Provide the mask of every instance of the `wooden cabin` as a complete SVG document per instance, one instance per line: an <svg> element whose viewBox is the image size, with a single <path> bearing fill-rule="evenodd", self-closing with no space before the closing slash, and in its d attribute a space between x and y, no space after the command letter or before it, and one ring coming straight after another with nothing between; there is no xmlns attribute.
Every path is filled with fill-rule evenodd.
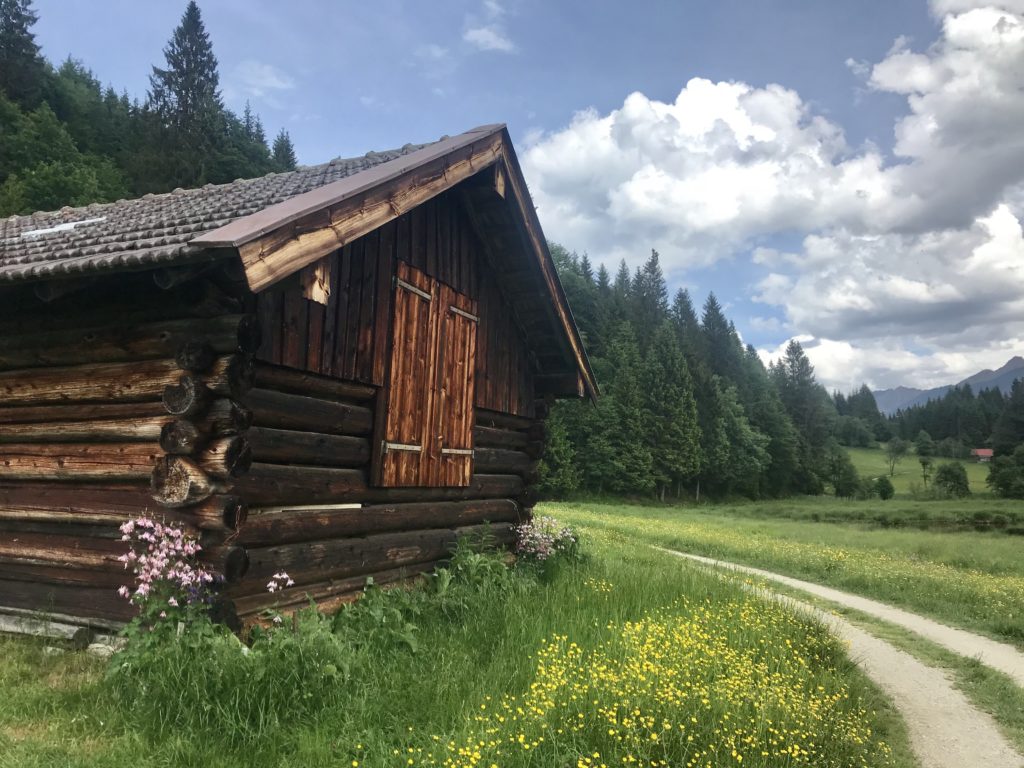
<svg viewBox="0 0 1024 768"><path fill-rule="evenodd" d="M370 575L378 585L427 571L446 558L459 535L486 534L497 544L510 542L513 525L529 516L551 398L596 396L595 382L505 127L497 124L431 143L233 183L0 220L0 614L43 612L68 625L113 626L130 618L130 606L114 592L126 580L118 525L143 514L177 522L201 537L204 560L226 580L219 599L225 616L245 623L273 602L286 609L314 599L328 608L359 593ZM297 586L271 596L265 588L270 576L284 569Z"/></svg>

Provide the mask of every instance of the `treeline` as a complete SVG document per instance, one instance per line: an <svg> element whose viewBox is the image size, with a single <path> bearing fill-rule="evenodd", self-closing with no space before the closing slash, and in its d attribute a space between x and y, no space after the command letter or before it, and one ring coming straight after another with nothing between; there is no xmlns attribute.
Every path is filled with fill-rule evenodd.
<svg viewBox="0 0 1024 768"><path fill-rule="evenodd" d="M1024 437L1013 426L1013 411L1018 407L1013 392L1007 397L997 388L981 390L976 396L969 384L952 388L941 398L900 410L888 419L894 434L906 440L916 439L918 433L925 432L943 447L942 454L957 458L969 456L972 448L991 447L1001 453L1009 453ZM1018 388L1020 381L1016 381L1013 388Z"/></svg>
<svg viewBox="0 0 1024 768"><path fill-rule="evenodd" d="M686 289L679 290L670 302L657 251L632 275L623 261L613 279L603 264L595 271L589 260L554 244L551 249L573 312L582 333L603 394L596 406L586 402L562 401L552 410L550 447L542 469L545 492L555 496L578 491L665 497L742 495L753 498L832 492L845 496L857 494L863 487L847 454L837 439L836 426L843 423L832 396L819 384L800 344L792 340L783 358L766 368L753 348L744 344L713 293L706 298L699 316ZM865 388L842 401L873 428L883 422L870 392Z"/></svg>
<svg viewBox="0 0 1024 768"><path fill-rule="evenodd" d="M149 91L143 102L104 86L82 62L69 58L57 67L42 56L31 29L39 19L29 0L0 0L0 216L76 206L227 181L295 168L296 159L290 136L283 128L270 147L260 118L247 107L240 117L225 107L220 94L217 61L197 5L191 1L163 52L164 66L152 68Z"/></svg>

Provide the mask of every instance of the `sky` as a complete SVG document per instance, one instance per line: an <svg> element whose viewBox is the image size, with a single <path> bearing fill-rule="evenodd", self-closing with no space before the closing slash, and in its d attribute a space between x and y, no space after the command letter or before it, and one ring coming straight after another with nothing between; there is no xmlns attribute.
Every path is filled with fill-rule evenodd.
<svg viewBox="0 0 1024 768"><path fill-rule="evenodd" d="M309 164L432 140L486 123L507 122L547 237L615 271L622 258L634 269L657 248L671 291L685 286L698 304L713 290L745 340L767 360L778 356L790 338L800 339L822 383L831 388L933 386L955 382L1024 350L1024 0L590 0L376 0L199 0L219 63L224 103L239 113L248 100L272 136L283 127L293 138L300 162ZM36 0L38 40L49 59L78 58L114 88L144 99L150 72L184 10L185 0Z"/></svg>

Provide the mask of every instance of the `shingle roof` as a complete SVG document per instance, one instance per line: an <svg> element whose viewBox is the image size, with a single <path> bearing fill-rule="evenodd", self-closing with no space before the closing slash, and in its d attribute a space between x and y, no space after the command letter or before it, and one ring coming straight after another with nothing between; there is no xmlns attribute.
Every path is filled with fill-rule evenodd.
<svg viewBox="0 0 1024 768"><path fill-rule="evenodd" d="M184 262L199 257L202 249L187 245L192 238L275 204L417 150L426 145L409 145L391 151L371 152L359 158L337 159L322 165L224 184L143 197L138 199L0 219L0 282L41 279L102 271L121 271Z"/></svg>

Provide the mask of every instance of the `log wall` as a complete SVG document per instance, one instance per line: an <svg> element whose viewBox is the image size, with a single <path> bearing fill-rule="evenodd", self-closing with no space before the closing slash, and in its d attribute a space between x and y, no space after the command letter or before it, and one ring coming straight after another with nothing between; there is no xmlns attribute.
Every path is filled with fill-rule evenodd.
<svg viewBox="0 0 1024 768"><path fill-rule="evenodd" d="M44 611L103 622L127 620L132 609L115 591L128 580L118 557L126 551L117 527L128 519L145 514L166 518L201 538L208 565L232 577L240 576L245 551L229 542L243 506L227 497L182 510L163 510L150 495L152 469L165 453L160 440L176 420L161 403L166 389L190 378L209 397L201 437L217 448L247 427L244 413L232 411L234 401L252 382L251 354L259 340L253 316L230 288L231 279L217 270L217 277L168 290L159 289L151 275L126 277L92 293L73 294L47 305L22 290L5 296L0 316L0 607ZM229 451L214 449L206 459L219 473Z"/></svg>

